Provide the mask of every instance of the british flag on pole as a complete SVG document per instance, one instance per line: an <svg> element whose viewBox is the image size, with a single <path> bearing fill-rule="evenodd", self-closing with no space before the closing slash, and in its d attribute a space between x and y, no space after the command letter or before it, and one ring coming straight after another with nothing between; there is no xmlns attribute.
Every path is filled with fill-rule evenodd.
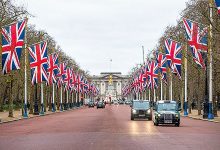
<svg viewBox="0 0 220 150"><path fill-rule="evenodd" d="M76 89L78 93L81 93L82 92L81 87L81 80L82 78L80 74L78 74L76 80L77 78L75 85L76 85Z"/></svg>
<svg viewBox="0 0 220 150"><path fill-rule="evenodd" d="M10 73L11 70L15 70L20 69L20 60L23 44L24 46L25 32L26 20L22 20L24 21L17 22L10 25L6 26L2 28L2 68L3 74Z"/></svg>
<svg viewBox="0 0 220 150"><path fill-rule="evenodd" d="M186 19L183 19L183 24L184 24L187 37L189 45L190 45L193 58L197 65L198 64L201 68L205 69L205 66L201 51L202 52L207 52L208 48L207 33L208 35L208 28L206 27L203 28L199 27L198 23L196 23Z"/></svg>
<svg viewBox="0 0 220 150"><path fill-rule="evenodd" d="M43 42L32 45L28 48L29 52L30 65L31 71L31 79L32 85L36 84L37 83L41 83L42 81L46 81L48 80L47 75L47 70L48 66L47 61L47 42Z"/></svg>
<svg viewBox="0 0 220 150"><path fill-rule="evenodd" d="M47 69L48 77L48 85L52 85L52 84L57 82L57 77L56 77L58 73L58 53L54 53L50 55L49 54L48 63L48 71Z"/></svg>
<svg viewBox="0 0 220 150"><path fill-rule="evenodd" d="M75 86L77 78L75 73L73 69L71 69L72 74L71 77L72 77L71 82L71 89L72 93L74 90L76 93L76 86Z"/></svg>
<svg viewBox="0 0 220 150"><path fill-rule="evenodd" d="M160 78L165 82L163 83L167 84L167 74L166 76L167 72L167 68L166 70L167 65L167 61L166 56L161 53L157 53L156 55L158 66L160 69L162 77Z"/></svg>
<svg viewBox="0 0 220 150"><path fill-rule="evenodd" d="M220 14L220 0L215 0L215 4L216 4L218 11L219 16Z"/></svg>
<svg viewBox="0 0 220 150"><path fill-rule="evenodd" d="M149 64L148 77L148 88L149 88L153 89L159 87L157 86L158 82L158 65L155 61L151 61Z"/></svg>
<svg viewBox="0 0 220 150"><path fill-rule="evenodd" d="M166 39L165 42L165 49L167 61L168 65L171 69L174 74L178 75L178 76L181 80L181 72L182 54L181 52L182 48L181 44L177 42L170 39Z"/></svg>
<svg viewBox="0 0 220 150"><path fill-rule="evenodd" d="M144 78L145 76L144 81L144 88L146 88L148 84L148 77L149 65L149 61L147 61L144 67Z"/></svg>
<svg viewBox="0 0 220 150"><path fill-rule="evenodd" d="M63 82L65 75L66 77L66 63L62 62L64 63L60 63L58 67L57 82L57 86L60 87L62 86L64 81Z"/></svg>
<svg viewBox="0 0 220 150"><path fill-rule="evenodd" d="M65 90L71 90L71 86L72 74L71 68L67 68L66 73L66 77L64 79L65 86Z"/></svg>
<svg viewBox="0 0 220 150"><path fill-rule="evenodd" d="M140 70L138 80L139 80L138 85L139 83L139 91L142 92L144 91L144 87L145 83L146 79L145 81L144 71L144 67L141 67Z"/></svg>

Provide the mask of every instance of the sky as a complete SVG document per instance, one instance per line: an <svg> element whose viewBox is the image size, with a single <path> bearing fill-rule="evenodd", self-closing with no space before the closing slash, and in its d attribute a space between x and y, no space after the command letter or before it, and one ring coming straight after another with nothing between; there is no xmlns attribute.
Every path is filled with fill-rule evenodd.
<svg viewBox="0 0 220 150"><path fill-rule="evenodd" d="M23 5L27 8L28 12L34 16L28 19L30 24L35 24L37 29L46 31L49 35L53 37L57 43L67 55L75 59L82 69L88 71L92 75L97 75L103 72L113 71L116 72L122 72L122 74L126 74L137 64L143 63L143 59L142 46L144 46L145 59L149 52L156 47L159 39L163 34L165 29L168 25L176 25L176 20L180 18L181 11L186 7L186 2L189 0L17 0L18 5Z"/></svg>

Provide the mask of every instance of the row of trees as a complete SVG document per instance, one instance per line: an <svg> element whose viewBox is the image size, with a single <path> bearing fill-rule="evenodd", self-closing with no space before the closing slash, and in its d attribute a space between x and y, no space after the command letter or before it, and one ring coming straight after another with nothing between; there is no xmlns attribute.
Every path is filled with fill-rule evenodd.
<svg viewBox="0 0 220 150"><path fill-rule="evenodd" d="M208 45L212 48L213 55L212 53L213 61L213 95L214 115L217 115L217 109L220 102L220 65L219 67L220 61L220 42L219 38L220 32L220 17L217 12L217 9L214 4L213 11L213 23L210 19L210 9L208 0L189 0L186 4L186 8L180 13L181 17L177 20L177 24L168 26L166 28L163 35L159 38L158 42L155 47L155 49L147 56L153 60L153 51L159 51L163 53L165 48L164 43L165 39L170 38L181 43L186 48L181 52L183 52L182 63L187 55L188 77L188 87L187 85L188 93L188 97L189 113L191 113L191 105L194 104L197 106L199 116L201 114L202 106L203 101L204 103L205 95L205 90L206 84L205 86L206 71L200 67L193 61L192 54L188 45L187 42L184 25L183 24L182 19L185 18L192 20L198 23L203 26L209 26L211 22L213 28L212 30L213 38L208 40L212 43ZM182 65L182 77L181 81L177 76L172 75L173 85L173 98L180 101L183 105L184 99L184 77L185 69L184 62ZM168 83L164 89L165 99L169 99L170 76L168 76ZM160 87L156 91L157 98L161 97L160 96ZM149 95L148 90L144 94ZM136 71L134 68L131 74ZM153 99L153 94L151 94L151 99ZM160 79L158 84L159 86L161 81ZM186 54L186 49L188 50Z"/></svg>
<svg viewBox="0 0 220 150"><path fill-rule="evenodd" d="M42 41L47 41L48 45L48 54L59 51L59 62L67 62L67 67L74 66L74 69L79 73L83 75L88 78L89 76L88 71L82 70L75 60L65 54L57 43L46 31L42 30L36 30L35 25L28 24L26 32L27 36L27 39L26 43L27 47L35 43ZM29 14L25 7L15 5L12 0L0 0L0 28L15 21L25 18L34 17L30 14ZM24 60L25 56L25 52L23 49L20 62L21 64L21 70L12 71L11 74L13 76L12 87L12 98L15 108L20 109L24 101L24 68L25 64ZM0 95L0 111L3 111L8 108L9 100L9 90L10 84L8 84L10 79L8 75L0 74L0 88L1 86ZM28 104L30 104L30 113L33 113L33 102L36 97L40 105L40 87L35 86L31 86L31 80L30 67L31 66L27 65L27 77L28 92L27 90L28 96ZM52 91L50 86L44 88L44 93L46 100L46 106L50 106ZM55 96L56 103L59 103L58 97L59 95ZM0 55L0 61L0 66L2 66L2 58ZM0 46L0 54L2 54L2 47ZM35 95L35 90L39 91L37 95ZM0 41L0 45L1 45L1 38ZM29 64L29 62L26 63ZM58 88L57 91L58 94Z"/></svg>

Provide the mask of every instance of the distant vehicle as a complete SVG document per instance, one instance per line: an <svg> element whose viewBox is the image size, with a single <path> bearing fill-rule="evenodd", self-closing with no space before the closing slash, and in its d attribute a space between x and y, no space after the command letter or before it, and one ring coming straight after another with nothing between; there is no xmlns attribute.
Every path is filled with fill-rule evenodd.
<svg viewBox="0 0 220 150"><path fill-rule="evenodd" d="M114 100L113 103L114 105L118 105L118 103L119 105L118 100Z"/></svg>
<svg viewBox="0 0 220 150"><path fill-rule="evenodd" d="M180 115L179 110L180 112L181 108L179 108L178 103L176 101L168 100L163 100L155 103L154 111L153 115L153 119L154 125L158 126L160 124L175 124L175 126L179 126L180 124Z"/></svg>
<svg viewBox="0 0 220 150"><path fill-rule="evenodd" d="M120 104L124 104L124 101L123 100L119 100L118 103Z"/></svg>
<svg viewBox="0 0 220 150"><path fill-rule="evenodd" d="M150 101L146 100L133 100L131 107L131 120L134 120L136 118L141 118L145 119L147 118L148 120L152 120L152 112L150 104Z"/></svg>
<svg viewBox="0 0 220 150"><path fill-rule="evenodd" d="M131 101L130 100L126 100L125 103L126 105L130 105L131 103Z"/></svg>
<svg viewBox="0 0 220 150"><path fill-rule="evenodd" d="M84 103L85 101L85 103L83 104L88 105L88 103L92 100L88 99L85 99Z"/></svg>
<svg viewBox="0 0 220 150"><path fill-rule="evenodd" d="M94 107L95 105L94 101L89 101L88 106L89 107Z"/></svg>
<svg viewBox="0 0 220 150"><path fill-rule="evenodd" d="M97 104L97 109L100 108L105 108L105 103L102 101L98 101Z"/></svg>

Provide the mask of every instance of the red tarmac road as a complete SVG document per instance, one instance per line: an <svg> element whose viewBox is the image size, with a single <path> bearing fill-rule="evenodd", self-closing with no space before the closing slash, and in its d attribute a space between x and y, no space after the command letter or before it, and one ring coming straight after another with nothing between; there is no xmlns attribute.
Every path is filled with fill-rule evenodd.
<svg viewBox="0 0 220 150"><path fill-rule="evenodd" d="M10 123L0 124L0 150L123 150L178 150L220 150L220 124L216 123L186 118L181 117L181 127L167 126L161 126L155 127L151 121L143 120L145 121L130 121L130 107L124 105L117 106L113 105L108 107L107 105L105 109L87 108L73 110L35 118Z"/></svg>

